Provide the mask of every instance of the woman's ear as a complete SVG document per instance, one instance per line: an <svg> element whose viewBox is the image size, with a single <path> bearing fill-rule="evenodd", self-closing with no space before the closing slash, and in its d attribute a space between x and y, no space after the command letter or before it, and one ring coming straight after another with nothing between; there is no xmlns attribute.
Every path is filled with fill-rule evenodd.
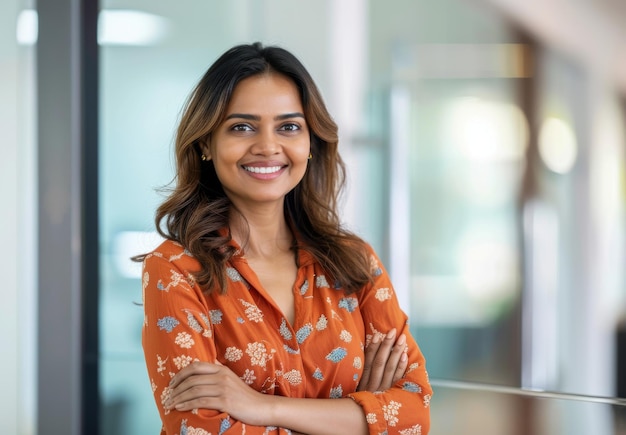
<svg viewBox="0 0 626 435"><path fill-rule="evenodd" d="M202 160L205 161L211 160L211 159L210 140L211 139L207 138L198 142L198 146L201 156Z"/></svg>

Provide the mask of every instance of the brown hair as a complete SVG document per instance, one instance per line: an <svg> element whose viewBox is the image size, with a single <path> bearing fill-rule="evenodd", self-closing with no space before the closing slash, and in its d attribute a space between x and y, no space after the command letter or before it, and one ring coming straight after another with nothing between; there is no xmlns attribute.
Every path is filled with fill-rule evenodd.
<svg viewBox="0 0 626 435"><path fill-rule="evenodd" d="M208 70L192 92L185 106L175 140L176 170L175 186L168 197L157 210L155 218L157 229L162 236L179 242L200 262L202 269L195 276L199 285L208 293L217 288L223 293L226 289L225 264L235 253L228 236L219 235L219 230L226 227L233 206L224 191L215 171L212 161L202 161L199 143L209 143L212 132L220 125L236 85L247 77L269 72L281 74L292 80L298 88L311 138L311 159L303 179L286 197L284 211L288 222L296 232L301 246L313 255L339 287L350 293L358 290L371 280L369 261L365 244L360 238L342 228L336 211L338 197L345 183L345 168L338 151L337 127L328 112L314 81L299 60L289 52L279 47L264 47L259 43L233 47L222 55Z"/></svg>

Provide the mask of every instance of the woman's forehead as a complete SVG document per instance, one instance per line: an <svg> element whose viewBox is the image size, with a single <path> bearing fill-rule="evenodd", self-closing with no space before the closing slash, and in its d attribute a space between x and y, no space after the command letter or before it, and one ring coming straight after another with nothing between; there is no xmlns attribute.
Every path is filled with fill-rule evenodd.
<svg viewBox="0 0 626 435"><path fill-rule="evenodd" d="M299 90L293 81L285 76L277 73L267 73L249 77L239 82L234 90L226 110L226 116L232 113L251 113L256 114L281 112L280 113L302 112L303 110Z"/></svg>

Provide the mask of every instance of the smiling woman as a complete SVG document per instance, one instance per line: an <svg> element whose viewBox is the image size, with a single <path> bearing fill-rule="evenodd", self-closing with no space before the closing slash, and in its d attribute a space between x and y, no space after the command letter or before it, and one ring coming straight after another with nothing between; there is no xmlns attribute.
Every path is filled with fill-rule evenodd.
<svg viewBox="0 0 626 435"><path fill-rule="evenodd" d="M270 72L244 79L236 86L226 111L225 119L207 141L200 146L206 159L212 161L221 184L234 206L244 214L257 206L272 207L282 210L285 196L294 188L304 176L309 158L311 143L308 128L297 88L291 80L279 74Z"/></svg>
<svg viewBox="0 0 626 435"><path fill-rule="evenodd" d="M338 152L337 130L310 75L292 54L278 47L262 47L259 43L231 48L210 67L190 97L182 117L176 141L177 174L175 188L156 213L156 228L167 240L154 251L141 257L144 263L143 282L145 316L142 347L165 434L210 433L284 434L288 433L425 434L429 431L429 405L432 392L427 377L424 358L411 333L388 276L373 249L364 240L342 228L336 209L338 195L343 185L343 163Z"/></svg>

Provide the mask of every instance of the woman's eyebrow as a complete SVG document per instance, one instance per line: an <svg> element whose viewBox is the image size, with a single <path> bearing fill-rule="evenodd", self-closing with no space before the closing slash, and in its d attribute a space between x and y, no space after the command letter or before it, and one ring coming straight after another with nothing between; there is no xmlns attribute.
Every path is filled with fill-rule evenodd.
<svg viewBox="0 0 626 435"><path fill-rule="evenodd" d="M236 118L256 121L260 121L261 117L257 115L238 113L232 113L225 118L225 120Z"/></svg>
<svg viewBox="0 0 626 435"><path fill-rule="evenodd" d="M261 117L258 115L249 114L241 113L233 113L226 116L225 120L232 119L244 119L254 121L261 121ZM275 116L273 120L282 120L294 118L305 118L303 113L299 112L293 112L291 113L287 113Z"/></svg>
<svg viewBox="0 0 626 435"><path fill-rule="evenodd" d="M294 118L305 118L303 113L298 112L294 112L292 113L288 113L276 116L274 119L275 120L282 120Z"/></svg>

